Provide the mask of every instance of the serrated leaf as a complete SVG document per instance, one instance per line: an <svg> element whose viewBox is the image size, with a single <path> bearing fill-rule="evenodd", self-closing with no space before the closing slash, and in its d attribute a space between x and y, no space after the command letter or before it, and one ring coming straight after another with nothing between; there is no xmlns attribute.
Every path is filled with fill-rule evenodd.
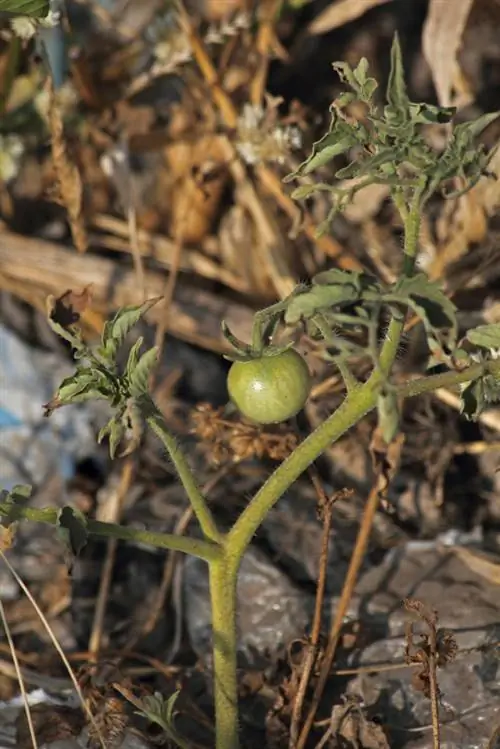
<svg viewBox="0 0 500 749"><path fill-rule="evenodd" d="M133 397L137 397L148 392L149 388L149 378L158 360L158 348L154 347L143 354L137 363L134 369L130 372L128 377L129 381L129 389L130 393Z"/></svg>
<svg viewBox="0 0 500 749"><path fill-rule="evenodd" d="M175 704L179 695L179 691L177 691L166 700L157 692L152 696L146 696L140 701L138 714L142 714L153 723L157 724L162 728L169 739L182 749L189 749L189 745L178 733L174 725L175 714L174 712Z"/></svg>
<svg viewBox="0 0 500 749"><path fill-rule="evenodd" d="M71 569L73 558L78 556L87 543L88 539L87 520L81 511L74 507L66 506L58 512L56 527L56 532L65 545L69 554L67 561L69 569Z"/></svg>
<svg viewBox="0 0 500 749"><path fill-rule="evenodd" d="M143 337L141 335L133 345L130 350L126 365L125 372L126 376L129 377L131 372L135 369L140 358L140 350L144 341Z"/></svg>
<svg viewBox="0 0 500 749"><path fill-rule="evenodd" d="M140 305L129 306L119 310L109 324L104 327L102 338L102 344L105 351L110 355L114 355L123 343L127 335L145 314L159 301L160 297L148 300Z"/></svg>
<svg viewBox="0 0 500 749"><path fill-rule="evenodd" d="M408 112L409 106L409 99L407 94L401 48L398 34L396 33L393 40L390 58L391 62L390 71L387 89L387 99L391 108L396 111L401 113Z"/></svg>
<svg viewBox="0 0 500 749"><path fill-rule="evenodd" d="M7 12L22 16L26 16L34 18L46 18L49 12L49 0L0 0L0 12Z"/></svg>
<svg viewBox="0 0 500 749"><path fill-rule="evenodd" d="M466 337L472 344L491 350L500 349L500 324L485 324L472 329L467 332Z"/></svg>
<svg viewBox="0 0 500 749"><path fill-rule="evenodd" d="M457 141L461 142L463 138L466 138L469 143L478 136L491 124L500 116L500 111L495 112L485 113L476 119L469 122L458 124L453 131L453 136Z"/></svg>
<svg viewBox="0 0 500 749"><path fill-rule="evenodd" d="M330 126L327 133L321 138L313 144L311 153L307 159L299 165L296 171L286 177L285 182L299 175L306 175L318 168L325 165L337 156L346 152L353 146L359 142L356 132L356 127L340 120L334 109L331 114Z"/></svg>
<svg viewBox="0 0 500 749"><path fill-rule="evenodd" d="M457 111L456 107L443 107L435 105L431 105L424 103L412 103L410 105L410 112L412 121L419 124L445 124L450 122Z"/></svg>
<svg viewBox="0 0 500 749"><path fill-rule="evenodd" d="M320 312L336 306L351 303L358 300L360 296L359 274L339 271L346 278L336 283L316 284L291 299L284 314L285 323L293 325L304 319L308 319Z"/></svg>
<svg viewBox="0 0 500 749"><path fill-rule="evenodd" d="M396 301L411 307L421 318L427 331L449 328L453 335L456 333L456 307L453 303L444 293L439 283L430 281L424 273L419 273L411 277L404 277L397 281L393 288L383 296L386 301Z"/></svg>

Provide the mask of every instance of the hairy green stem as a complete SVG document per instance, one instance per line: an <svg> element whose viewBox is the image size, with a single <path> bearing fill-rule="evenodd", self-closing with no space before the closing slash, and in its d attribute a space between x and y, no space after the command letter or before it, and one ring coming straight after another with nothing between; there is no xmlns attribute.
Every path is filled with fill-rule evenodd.
<svg viewBox="0 0 500 749"><path fill-rule="evenodd" d="M237 565L223 555L222 559L209 563L209 580L212 611L214 694L216 734L216 749L239 749L239 743L237 669L237 633L236 622L237 600Z"/></svg>
<svg viewBox="0 0 500 749"><path fill-rule="evenodd" d="M298 446L294 452L276 469L253 498L229 532L226 545L228 553L235 562L240 560L251 539L270 510L293 483L319 456L327 447L342 436L376 405L378 389L374 384L367 383L353 391L351 395L347 396L339 408Z"/></svg>
<svg viewBox="0 0 500 749"><path fill-rule="evenodd" d="M146 530L93 520L87 520L86 527L89 535L103 537L114 538L120 540L146 544L156 548L164 548L193 555L208 562L221 558L221 547L210 541L166 533L157 533ZM8 523L20 520L27 520L57 526L59 518L59 510L55 508L31 508L16 504L10 505L4 508L0 506L0 515L7 519Z"/></svg>
<svg viewBox="0 0 500 749"><path fill-rule="evenodd" d="M140 401L140 409L147 423L159 438L167 450L176 470L178 476L187 495L205 538L219 544L222 540L222 534L218 529L214 518L200 489L199 485L187 460L177 441L167 428L164 417L150 398L146 396Z"/></svg>
<svg viewBox="0 0 500 749"><path fill-rule="evenodd" d="M409 210L405 205L402 196L398 194L393 196L403 221L404 229L404 256L402 276L411 276L414 270L418 249L418 240L420 228L422 205L422 194L425 184L423 183L415 190ZM400 316L393 316L389 325L384 344L380 353L379 362L380 369L387 378L397 353L404 327L404 314Z"/></svg>

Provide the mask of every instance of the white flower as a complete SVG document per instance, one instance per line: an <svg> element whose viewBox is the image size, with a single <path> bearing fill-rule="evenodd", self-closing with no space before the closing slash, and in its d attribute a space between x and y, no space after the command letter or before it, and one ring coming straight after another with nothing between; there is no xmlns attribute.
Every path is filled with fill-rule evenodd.
<svg viewBox="0 0 500 749"><path fill-rule="evenodd" d="M20 164L25 148L21 139L17 135L12 134L4 136L0 135L0 180L5 183L15 178L19 171Z"/></svg>
<svg viewBox="0 0 500 749"><path fill-rule="evenodd" d="M36 20L25 16L21 16L10 19L10 25L16 37L27 40L31 38L36 34L37 28L37 24Z"/></svg>

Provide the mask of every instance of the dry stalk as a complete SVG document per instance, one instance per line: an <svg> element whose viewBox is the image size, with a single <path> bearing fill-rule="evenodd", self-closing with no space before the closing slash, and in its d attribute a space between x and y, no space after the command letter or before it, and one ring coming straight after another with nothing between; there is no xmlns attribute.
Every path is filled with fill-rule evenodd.
<svg viewBox="0 0 500 749"><path fill-rule="evenodd" d="M91 662L97 662L101 648L104 621L114 565L118 543L116 538L108 539L106 552L95 609L94 617L88 646ZM108 522L119 522L123 502L131 484L134 465L130 456L124 463L120 483L117 490L113 492L109 502L108 514L106 518Z"/></svg>
<svg viewBox="0 0 500 749"><path fill-rule="evenodd" d="M303 704L310 677L318 655L324 597L326 582L330 534L333 514L333 507L336 501L352 493L344 490L336 493L331 497L327 497L316 473L310 469L311 480L318 495L318 514L323 524L320 558L312 630L305 657L303 662L300 680L293 706L290 729L289 749L295 749L298 739Z"/></svg>
<svg viewBox="0 0 500 749"><path fill-rule="evenodd" d="M375 481L367 501L341 595L337 606L319 676L313 695L312 702L297 744L297 749L304 749L311 730L323 691L331 671L333 661L340 638L343 624L359 573L363 562L376 512L397 466L405 435L400 434L388 448L386 457L376 443L377 431L372 444L372 453L373 459L376 464Z"/></svg>
<svg viewBox="0 0 500 749"><path fill-rule="evenodd" d="M177 0L176 4L178 9L181 23L189 39L195 60L203 77L208 85L214 102L218 109L225 125L232 130L236 128L238 120L238 113L231 100L220 84L218 75L201 39L194 28L181 0ZM301 227L310 240L316 243L319 249L328 256L337 258L339 267L350 270L363 270L357 259L351 256L339 242L330 236L324 235L318 238L316 234L316 227L311 217L304 211L302 219ZM255 170L255 174L262 188L276 199L278 204L296 224L300 210L295 203L283 190L283 186L279 177L273 171L263 164L258 164Z"/></svg>
<svg viewBox="0 0 500 749"><path fill-rule="evenodd" d="M82 199L83 191L81 177L78 169L69 156L64 130L61 107L58 101L57 94L50 84L49 93L48 119L51 138L51 146L53 162L56 175L58 194L58 200L66 209L74 244L78 252L83 253L88 249L88 237L83 216L83 203Z"/></svg>

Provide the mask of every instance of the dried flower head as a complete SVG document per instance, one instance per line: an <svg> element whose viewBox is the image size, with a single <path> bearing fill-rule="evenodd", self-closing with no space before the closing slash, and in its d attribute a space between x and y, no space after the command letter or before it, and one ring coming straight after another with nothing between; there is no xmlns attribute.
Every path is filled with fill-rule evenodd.
<svg viewBox="0 0 500 749"><path fill-rule="evenodd" d="M237 36L240 32L249 28L251 23L250 15L244 11L239 11L231 20L224 20L219 24L211 24L204 38L205 44L222 44L229 38Z"/></svg>
<svg viewBox="0 0 500 749"><path fill-rule="evenodd" d="M199 439L201 448L206 454L208 460L215 465L232 462L234 463L253 458L267 458L278 461L284 460L296 448L298 441L297 436L281 425L276 427L273 431L264 431L261 427L245 423L225 416L223 408L214 409L210 404L200 404L192 413L192 431Z"/></svg>
<svg viewBox="0 0 500 749"><path fill-rule="evenodd" d="M8 182L15 178L19 172L21 161L25 150L24 145L20 137L14 134L10 134L4 136L0 135L0 181L4 182Z"/></svg>
<svg viewBox="0 0 500 749"><path fill-rule="evenodd" d="M245 104L237 125L237 131L236 148L245 162L250 165L265 162L271 162L284 163L292 150L300 148L302 144L302 138L300 130L294 125L280 125L278 117L278 107L281 100L267 96L265 107L259 105Z"/></svg>

